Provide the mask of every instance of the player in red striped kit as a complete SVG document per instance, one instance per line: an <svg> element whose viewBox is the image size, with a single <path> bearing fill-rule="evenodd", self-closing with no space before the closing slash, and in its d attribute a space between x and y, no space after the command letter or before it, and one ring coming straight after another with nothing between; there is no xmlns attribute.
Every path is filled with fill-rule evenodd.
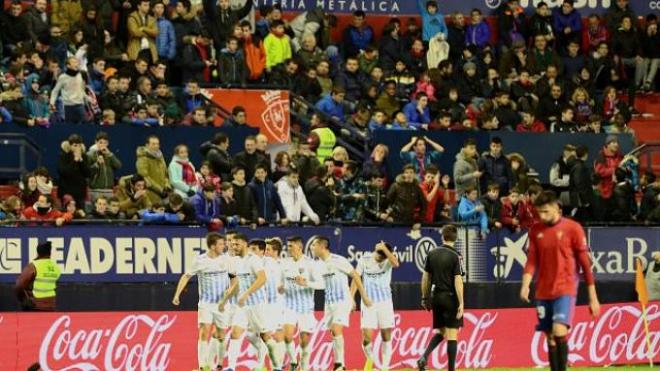
<svg viewBox="0 0 660 371"><path fill-rule="evenodd" d="M582 270L588 289L590 313L595 317L599 314L600 306L597 296L585 234L580 224L561 215L561 208L553 191L544 191L536 199L534 203L539 215L540 221L529 230L529 246L528 257L524 272L520 296L523 301L529 302L530 283L536 272L536 291L535 296L538 319L537 331L543 331L546 335L548 346L548 355L551 371L563 371L567 369L568 354L567 335L572 322L579 282L579 266Z"/></svg>

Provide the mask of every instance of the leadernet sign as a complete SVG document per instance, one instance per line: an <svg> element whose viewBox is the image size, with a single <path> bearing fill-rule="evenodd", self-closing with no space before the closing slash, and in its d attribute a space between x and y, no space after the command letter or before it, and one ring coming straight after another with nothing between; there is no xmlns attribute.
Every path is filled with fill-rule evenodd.
<svg viewBox="0 0 660 371"><path fill-rule="evenodd" d="M106 313L60 313L46 314L0 313L0 364L3 370L25 370L29 364L38 361L44 370L190 370L196 367L197 332L196 312L110 312ZM524 367L541 367L547 365L544 335L532 332L536 322L534 310L530 309L480 310L466 312L466 327L460 334L457 359L459 368ZM645 341L640 309L637 304L604 305L601 317L595 321L591 321L585 306L577 309L575 325L569 337L570 363L575 366L602 366L616 364L646 363ZM396 314L397 327L393 334L394 355L391 369L412 368L432 335L430 313L422 311L401 311ZM332 368L332 345L329 333L318 325L312 337L312 362L314 370L327 370ZM648 307L653 358L660 362L660 312L657 303ZM254 353L248 344L243 342L238 370L249 370L254 368ZM443 343L430 357L430 368L446 368L446 351ZM358 326L351 326L345 336L347 349L360 349L360 336ZM348 369L362 368L364 361L362 353L358 351L346 352ZM350 323L359 324L359 313L353 313ZM378 353L381 345L377 339L374 347ZM516 329L516 336L511 336L512 329Z"/></svg>

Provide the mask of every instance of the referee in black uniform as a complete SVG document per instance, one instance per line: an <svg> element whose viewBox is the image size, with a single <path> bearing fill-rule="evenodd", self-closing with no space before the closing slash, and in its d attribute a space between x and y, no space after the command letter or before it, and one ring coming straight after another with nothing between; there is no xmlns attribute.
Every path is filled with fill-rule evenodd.
<svg viewBox="0 0 660 371"><path fill-rule="evenodd" d="M448 370L454 371L457 348L457 332L463 325L464 300L463 295L463 277L465 273L462 266L462 257L454 248L458 232L455 225L446 225L442 230L443 245L428 254L421 283L422 297L422 308L433 311L433 323L434 335L423 355L417 362L419 371L425 370L428 357L439 344L446 338L447 342Z"/></svg>

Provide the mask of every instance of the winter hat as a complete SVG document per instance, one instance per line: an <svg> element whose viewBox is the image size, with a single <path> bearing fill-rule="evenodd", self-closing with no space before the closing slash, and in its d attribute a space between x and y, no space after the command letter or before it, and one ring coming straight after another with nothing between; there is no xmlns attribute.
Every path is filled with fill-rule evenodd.
<svg viewBox="0 0 660 371"><path fill-rule="evenodd" d="M618 142L618 137L615 135L611 134L606 137L605 145L606 144L608 144L612 142Z"/></svg>
<svg viewBox="0 0 660 371"><path fill-rule="evenodd" d="M469 69L473 69L476 70L476 64L473 62L468 62L464 64L463 68L466 73Z"/></svg>

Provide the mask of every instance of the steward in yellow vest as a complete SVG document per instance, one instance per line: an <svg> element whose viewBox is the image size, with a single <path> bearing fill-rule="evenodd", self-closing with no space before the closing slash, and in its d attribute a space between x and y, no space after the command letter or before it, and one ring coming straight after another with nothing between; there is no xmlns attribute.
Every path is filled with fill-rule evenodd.
<svg viewBox="0 0 660 371"><path fill-rule="evenodd" d="M58 265L50 259L51 251L52 247L50 242L46 242L37 246L37 251L38 257L32 262L26 266L17 280L15 288L15 292L23 310L50 311L54 311L56 307L56 290L57 282L60 276L60 269Z"/></svg>

